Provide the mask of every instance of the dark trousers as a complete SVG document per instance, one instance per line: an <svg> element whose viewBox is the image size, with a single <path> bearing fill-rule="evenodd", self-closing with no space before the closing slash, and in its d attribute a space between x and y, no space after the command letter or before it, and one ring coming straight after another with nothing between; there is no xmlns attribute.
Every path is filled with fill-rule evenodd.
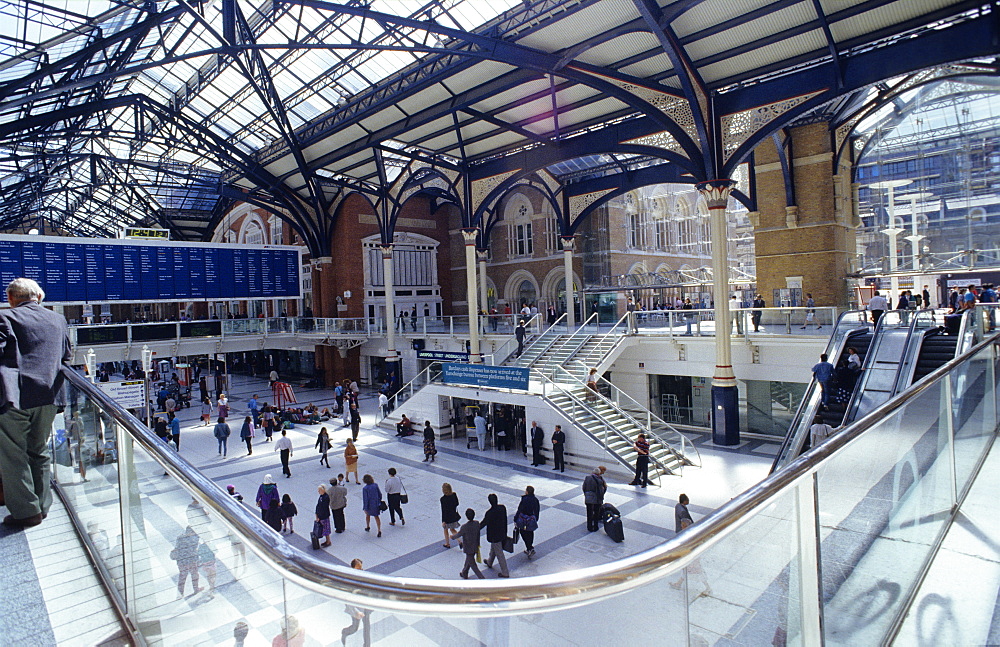
<svg viewBox="0 0 1000 647"><path fill-rule="evenodd" d="M282 466L282 472L287 476L291 476L289 465L290 450L284 449L280 451L280 458Z"/></svg>
<svg viewBox="0 0 1000 647"><path fill-rule="evenodd" d="M179 452L179 443L180 435L178 434L176 435L172 435L172 437L171 438L175 445L175 447Z"/></svg>
<svg viewBox="0 0 1000 647"><path fill-rule="evenodd" d="M390 521L395 524L395 515L398 513L401 522L404 518L400 501L401 497L401 493L387 493L387 500L388 510L390 514Z"/></svg>
<svg viewBox="0 0 1000 647"><path fill-rule="evenodd" d="M541 451L541 446L536 446L532 445L532 457L533 461L532 465L535 466L542 464L543 457Z"/></svg>
<svg viewBox="0 0 1000 647"><path fill-rule="evenodd" d="M554 446L553 450L554 454L554 469L558 469L560 472L564 472L565 468L564 451L561 444Z"/></svg>
<svg viewBox="0 0 1000 647"><path fill-rule="evenodd" d="M873 323L873 325L877 325L878 322L884 312L883 310L871 310L871 314Z"/></svg>
<svg viewBox="0 0 1000 647"><path fill-rule="evenodd" d="M601 503L586 503L587 525L588 531L597 531L599 528Z"/></svg>
<svg viewBox="0 0 1000 647"><path fill-rule="evenodd" d="M360 426L360 422L351 422L352 438L353 441L357 441L359 434Z"/></svg>
<svg viewBox="0 0 1000 647"><path fill-rule="evenodd" d="M462 577L466 577L470 568L476 574L479 579L485 579L485 576L483 575L476 562L476 553L465 553L465 561L461 573Z"/></svg>
<svg viewBox="0 0 1000 647"><path fill-rule="evenodd" d="M524 542L526 552L527 551L533 550L534 535L534 531L521 530L519 533Z"/></svg>
<svg viewBox="0 0 1000 647"><path fill-rule="evenodd" d="M649 482L648 473L649 457L646 455L639 455L636 462L635 477L632 484L643 485L647 485Z"/></svg>
<svg viewBox="0 0 1000 647"><path fill-rule="evenodd" d="M762 312L753 312L751 315L752 323L755 332L758 332L762 317Z"/></svg>
<svg viewBox="0 0 1000 647"><path fill-rule="evenodd" d="M333 522L335 531L339 533L344 531L346 527L345 521L344 508L334 509L333 508L332 513Z"/></svg>
<svg viewBox="0 0 1000 647"><path fill-rule="evenodd" d="M371 644L371 628L370 617L371 611L367 610L356 610L352 617L352 624L342 630L342 634L341 638L342 644L346 644L347 637L357 632L361 625L363 628L363 645L367 647Z"/></svg>
<svg viewBox="0 0 1000 647"><path fill-rule="evenodd" d="M523 349L523 344L524 340L523 337L517 339L518 344L517 355L518 356L522 355Z"/></svg>

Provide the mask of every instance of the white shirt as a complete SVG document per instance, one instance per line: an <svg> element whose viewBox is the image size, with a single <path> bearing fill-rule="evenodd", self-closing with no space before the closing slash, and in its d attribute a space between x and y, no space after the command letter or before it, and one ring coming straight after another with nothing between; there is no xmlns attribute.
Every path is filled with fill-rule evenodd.
<svg viewBox="0 0 1000 647"><path fill-rule="evenodd" d="M288 449L291 455L292 445L291 440L286 436L281 436L275 443L274 447L274 451L284 450Z"/></svg>
<svg viewBox="0 0 1000 647"><path fill-rule="evenodd" d="M398 476L390 476L385 482L385 494L398 494L402 492L402 482Z"/></svg>
<svg viewBox="0 0 1000 647"><path fill-rule="evenodd" d="M885 298L880 295L876 295L871 298L868 303L868 310L879 310L884 311L888 309L887 302Z"/></svg>
<svg viewBox="0 0 1000 647"><path fill-rule="evenodd" d="M830 425L823 423L818 423L810 426L811 442L812 446L815 447L823 442L827 439L834 433L834 429Z"/></svg>
<svg viewBox="0 0 1000 647"><path fill-rule="evenodd" d="M388 400L387 396L383 393L380 393L379 396L378 401L380 406L384 406L388 404Z"/></svg>
<svg viewBox="0 0 1000 647"><path fill-rule="evenodd" d="M847 360L848 366L853 368L860 369L861 367L861 360L859 355L855 354L849 354Z"/></svg>

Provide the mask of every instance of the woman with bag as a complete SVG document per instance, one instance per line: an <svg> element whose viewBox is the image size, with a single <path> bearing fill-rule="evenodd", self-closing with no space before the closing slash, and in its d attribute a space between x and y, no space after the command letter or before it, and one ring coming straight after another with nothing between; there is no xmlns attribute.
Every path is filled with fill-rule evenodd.
<svg viewBox="0 0 1000 647"><path fill-rule="evenodd" d="M435 434L433 429L429 420L426 420L423 432L423 442L424 462L430 461L433 462L436 454Z"/></svg>
<svg viewBox="0 0 1000 647"><path fill-rule="evenodd" d="M461 517L458 511L459 501L457 494L453 491L452 486L448 483L442 483L442 495L440 498L441 511L445 542L442 547L451 548L450 540L451 534L459 529Z"/></svg>
<svg viewBox="0 0 1000 647"><path fill-rule="evenodd" d="M405 519L401 508L403 488L403 484L401 480L398 476L395 468L388 468L389 477L385 482L385 490L388 502L388 509L390 516L390 525L394 527L396 514L398 514L401 524L405 526Z"/></svg>
<svg viewBox="0 0 1000 647"><path fill-rule="evenodd" d="M326 547L331 546L330 536L331 532L330 515L330 499L326 492L325 486L321 484L318 487L319 497L315 509L316 519L315 526L313 531L317 538L325 538L325 542L319 545Z"/></svg>
<svg viewBox="0 0 1000 647"><path fill-rule="evenodd" d="M361 484L358 480L358 452L352 440L353 439L347 439L347 444L344 452L345 466L345 482L349 481L351 472L354 474L356 484Z"/></svg>
<svg viewBox="0 0 1000 647"><path fill-rule="evenodd" d="M521 498L514 519L515 529L524 540L525 548L524 553L529 557L534 556L535 552L533 544L535 532L540 511L540 503L535 495L533 486L528 485L525 490L525 494Z"/></svg>
<svg viewBox="0 0 1000 647"><path fill-rule="evenodd" d="M318 435L314 447L319 449L318 450L321 455L320 464L325 464L327 468L330 468L328 457L328 452L331 446L327 429L323 426Z"/></svg>
<svg viewBox="0 0 1000 647"><path fill-rule="evenodd" d="M380 512L384 510L383 506L387 505L382 500L382 494L376 483L370 474L365 474L362 480L365 484L362 492L363 500L363 509L365 513L366 521L366 532L370 531L370 521L373 516L377 526L377 537L382 537L380 517Z"/></svg>
<svg viewBox="0 0 1000 647"><path fill-rule="evenodd" d="M210 423L211 414L213 413L213 406L211 401L209 397L205 396L202 401L201 418L203 422L202 426L208 426Z"/></svg>
<svg viewBox="0 0 1000 647"><path fill-rule="evenodd" d="M252 454L252 439L254 435L254 425L252 416L246 416L241 430L240 437L246 444L248 451L248 456Z"/></svg>
<svg viewBox="0 0 1000 647"><path fill-rule="evenodd" d="M271 475L267 474L264 478L262 485L259 486L255 500L257 507L261 509L261 518L266 521L266 516L267 512L270 508L271 501L280 502L280 495L277 487Z"/></svg>

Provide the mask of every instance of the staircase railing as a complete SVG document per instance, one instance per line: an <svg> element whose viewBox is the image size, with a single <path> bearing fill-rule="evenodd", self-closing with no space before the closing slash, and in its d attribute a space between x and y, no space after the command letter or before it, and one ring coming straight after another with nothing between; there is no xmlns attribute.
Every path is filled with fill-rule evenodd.
<svg viewBox="0 0 1000 647"><path fill-rule="evenodd" d="M412 379L397 390L390 402L394 404L394 409L398 407L410 398L418 391L425 386L438 380L442 372L440 368L440 363L434 362L420 372ZM382 412L378 412L377 417L378 423L383 420Z"/></svg>
<svg viewBox="0 0 1000 647"><path fill-rule="evenodd" d="M586 340L590 336L586 329L591 323L594 320L598 317L598 313L593 313L575 330L566 337L559 340L559 348L553 348L554 344L530 362L533 364L539 360L549 350L557 350L566 347L571 347L575 342L578 349Z"/></svg>
<svg viewBox="0 0 1000 647"><path fill-rule="evenodd" d="M634 469L634 464L616 451L612 449L609 443L609 438L613 436L626 443L629 448L633 447L634 440L620 430L592 407L581 399L571 388L550 378L541 371L532 368L532 376L538 379L542 386L542 398L549 398L550 393L555 392L570 398L573 406L571 410L560 409L566 417L585 433L601 443L612 457L628 469ZM600 422L600 434L595 433L575 421L579 418L579 411L584 411ZM672 472L650 453L650 462L657 468L655 476L658 487L660 474Z"/></svg>
<svg viewBox="0 0 1000 647"><path fill-rule="evenodd" d="M598 377L599 392L593 394L600 400L610 404L615 411L630 421L638 428L650 434L666 449L675 455L684 464L701 467L700 455L694 444L675 428L609 381ZM593 393L586 385L586 382L562 367L551 370L553 381L564 381L577 387L582 387ZM601 385L610 393L610 397L600 392ZM674 448L679 445L680 451Z"/></svg>
<svg viewBox="0 0 1000 647"><path fill-rule="evenodd" d="M516 353L517 343L516 337L511 337L492 352L483 356L484 362L490 365L501 365L509 359ZM538 312L525 322L526 331L532 328L537 328L541 320L542 314Z"/></svg>
<svg viewBox="0 0 1000 647"><path fill-rule="evenodd" d="M629 332L629 316L631 313L626 312L618 321L613 324L608 332L598 338L595 345L597 349L601 348L607 339L613 336L617 339L613 346L602 354L601 359L622 342ZM581 362L590 368L598 363L592 360L593 355L598 351L594 350L581 358L573 358L574 361Z"/></svg>
<svg viewBox="0 0 1000 647"><path fill-rule="evenodd" d="M537 352L537 357L544 353L559 337L560 333L557 328L566 318L568 314L564 313L546 330L525 347L518 360L526 355L530 355ZM517 361L516 365L521 365Z"/></svg>

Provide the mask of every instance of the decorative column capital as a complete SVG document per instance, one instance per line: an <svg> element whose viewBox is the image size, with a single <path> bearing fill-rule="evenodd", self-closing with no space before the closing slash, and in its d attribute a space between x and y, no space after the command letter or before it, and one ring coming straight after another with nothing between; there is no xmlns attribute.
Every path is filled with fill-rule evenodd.
<svg viewBox="0 0 1000 647"><path fill-rule="evenodd" d="M480 248L477 248L476 255L477 253L477 259L479 262L484 263L488 261L489 254L489 250Z"/></svg>
<svg viewBox="0 0 1000 647"><path fill-rule="evenodd" d="M465 242L465 246L475 246L479 231L479 229L475 227L465 228L461 229Z"/></svg>
<svg viewBox="0 0 1000 647"><path fill-rule="evenodd" d="M561 245L564 251L573 251L575 247L575 235L570 235L568 236L560 236Z"/></svg>
<svg viewBox="0 0 1000 647"><path fill-rule="evenodd" d="M735 186L736 182L730 179L715 179L696 183L696 187L699 191L706 199L709 209L725 209L732 189Z"/></svg>
<svg viewBox="0 0 1000 647"><path fill-rule="evenodd" d="M381 252L383 260L392 260L393 248L393 244L391 243L378 245Z"/></svg>

